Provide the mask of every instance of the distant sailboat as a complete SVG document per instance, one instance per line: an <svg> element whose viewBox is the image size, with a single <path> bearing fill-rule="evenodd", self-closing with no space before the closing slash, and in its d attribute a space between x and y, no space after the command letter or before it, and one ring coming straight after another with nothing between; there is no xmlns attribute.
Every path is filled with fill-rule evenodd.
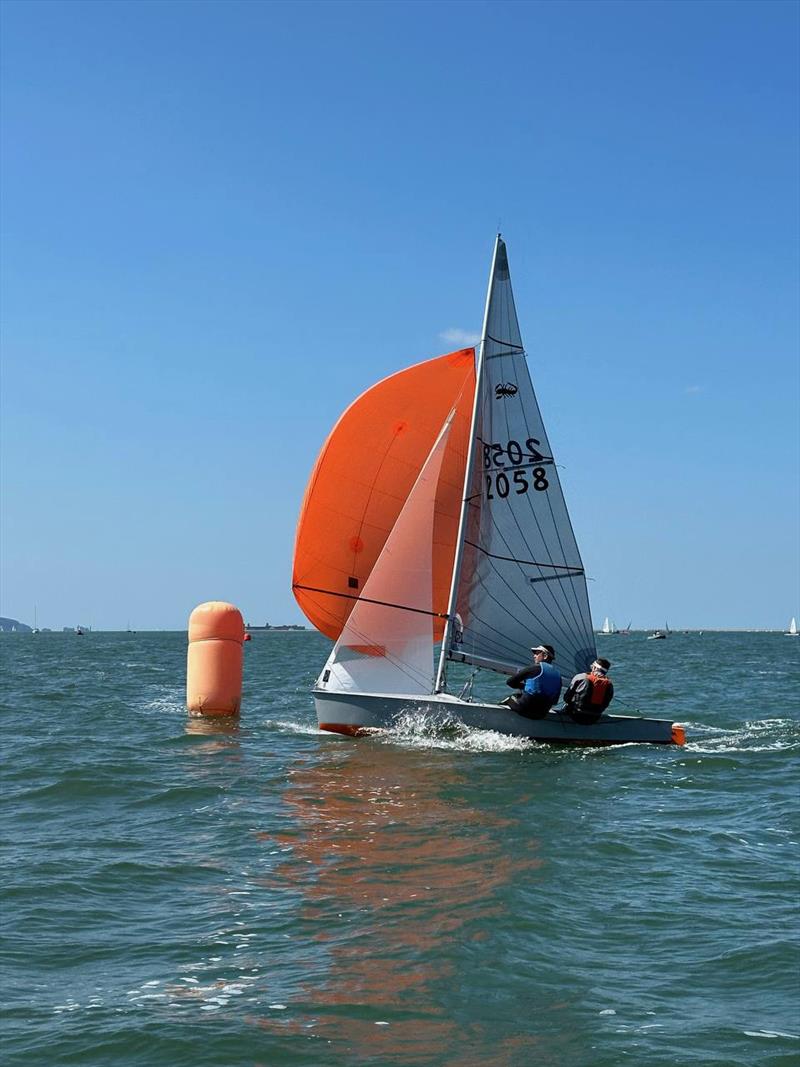
<svg viewBox="0 0 800 1067"><path fill-rule="evenodd" d="M37 608L38 607L34 606L34 625L31 632L33 634L39 634L40 630L38 627L38 613Z"/></svg>
<svg viewBox="0 0 800 1067"><path fill-rule="evenodd" d="M550 446L533 389L517 319L505 243L498 235L494 249L480 347L453 352L400 371L364 392L342 415L323 446L304 496L295 545L292 591L306 616L336 643L312 691L321 729L354 735L376 728L391 728L404 714L428 712L465 725L543 741L683 743L683 731L670 721L604 714L595 724L583 725L554 710L539 720L528 719L499 704L477 702L447 691L449 664L462 663L508 676L530 661L531 645L552 644L563 679L588 669L596 655L585 575ZM433 645L442 642L438 670L434 666Z"/></svg>
<svg viewBox="0 0 800 1067"><path fill-rule="evenodd" d="M652 634L648 636L647 640L657 640L666 639L670 634L668 623L665 623L665 627L663 631L661 630L655 630Z"/></svg>
<svg viewBox="0 0 800 1067"><path fill-rule="evenodd" d="M609 617L606 617L602 626L599 632L602 635L609 635L616 634L619 632L615 626L615 624L609 620Z"/></svg>
<svg viewBox="0 0 800 1067"><path fill-rule="evenodd" d="M785 633L785 636L800 636L795 616L791 618L788 629Z"/></svg>

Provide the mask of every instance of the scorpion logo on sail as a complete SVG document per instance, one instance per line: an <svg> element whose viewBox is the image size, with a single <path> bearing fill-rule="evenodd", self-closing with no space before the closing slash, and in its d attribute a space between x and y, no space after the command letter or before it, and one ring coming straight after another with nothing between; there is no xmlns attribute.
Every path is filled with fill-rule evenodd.
<svg viewBox="0 0 800 1067"><path fill-rule="evenodd" d="M495 386L495 395L496 399L513 397L518 392L518 388L515 384L508 382L510 383L500 383Z"/></svg>

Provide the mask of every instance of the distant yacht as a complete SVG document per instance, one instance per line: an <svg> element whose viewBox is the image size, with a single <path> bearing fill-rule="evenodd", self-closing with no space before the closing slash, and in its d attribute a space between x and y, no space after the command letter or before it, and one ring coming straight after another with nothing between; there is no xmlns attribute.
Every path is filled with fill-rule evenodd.
<svg viewBox="0 0 800 1067"><path fill-rule="evenodd" d="M608 616L606 617L602 626L599 632L602 635L607 635L616 634L619 632L612 621L611 623Z"/></svg>
<svg viewBox="0 0 800 1067"><path fill-rule="evenodd" d="M792 617L787 630L784 635L787 636L800 636L797 625L796 618Z"/></svg>
<svg viewBox="0 0 800 1067"><path fill-rule="evenodd" d="M34 625L31 631L32 634L39 634L40 630L38 627L38 617L37 608L38 607L34 606Z"/></svg>

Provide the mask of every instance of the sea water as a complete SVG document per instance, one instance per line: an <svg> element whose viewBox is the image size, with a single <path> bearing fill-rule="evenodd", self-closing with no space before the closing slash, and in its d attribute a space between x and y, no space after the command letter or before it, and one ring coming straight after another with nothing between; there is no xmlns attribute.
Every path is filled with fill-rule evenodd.
<svg viewBox="0 0 800 1067"><path fill-rule="evenodd" d="M410 717L393 737L353 739L318 732L308 690L330 646L314 633L258 633L246 647L243 715L239 726L188 719L184 709L186 634L45 634L0 637L4 676L2 720L4 860L2 1046L4 1064L168 1067L367 1064L474 1065L704 1065L786 1067L800 1063L798 1004L798 714L793 702L800 678L800 641L777 634L678 634L652 643L641 634L597 638L610 660L618 697L612 709L672 718L686 724L687 747L551 748L482 731L444 728ZM503 678L483 676L475 696L503 696Z"/></svg>

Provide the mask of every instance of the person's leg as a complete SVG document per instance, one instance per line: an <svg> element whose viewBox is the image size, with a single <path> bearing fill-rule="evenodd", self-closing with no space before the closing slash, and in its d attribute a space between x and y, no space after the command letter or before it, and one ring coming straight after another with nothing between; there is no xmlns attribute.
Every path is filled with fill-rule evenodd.
<svg viewBox="0 0 800 1067"><path fill-rule="evenodd" d="M565 704L564 709L575 722L582 725L591 725L599 720L601 713L582 712L571 706Z"/></svg>
<svg viewBox="0 0 800 1067"><path fill-rule="evenodd" d="M546 717L550 707L550 703L546 698L536 694L524 694L513 707L519 714L527 718L536 720Z"/></svg>

